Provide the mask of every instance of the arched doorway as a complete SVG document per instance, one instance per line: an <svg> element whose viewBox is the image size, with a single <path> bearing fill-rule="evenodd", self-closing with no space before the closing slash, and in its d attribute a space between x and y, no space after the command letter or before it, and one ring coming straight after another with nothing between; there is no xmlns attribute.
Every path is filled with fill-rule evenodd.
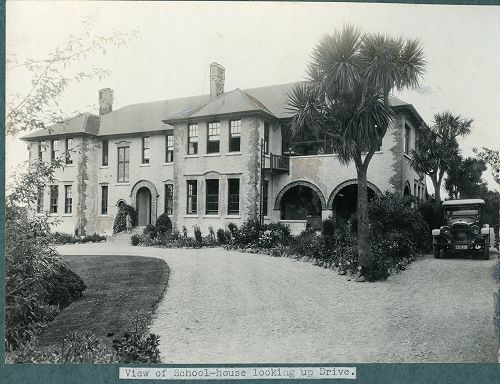
<svg viewBox="0 0 500 384"><path fill-rule="evenodd" d="M303 185L296 185L285 192L282 197L280 203L280 215L282 220L305 220L317 218L321 219L322 205L320 196L310 187Z"/></svg>
<svg viewBox="0 0 500 384"><path fill-rule="evenodd" d="M337 221L342 221L346 222L350 219L352 221L356 219L357 211L357 184L352 184L342 188L336 195L333 201L333 205L332 209L334 210ZM368 201L374 198L378 195L368 186Z"/></svg>
<svg viewBox="0 0 500 384"><path fill-rule="evenodd" d="M405 184L404 191L403 195L406 196L411 196L411 190L409 182L406 182Z"/></svg>
<svg viewBox="0 0 500 384"><path fill-rule="evenodd" d="M151 194L150 190L146 187L142 187L137 190L136 199L136 206L137 218L138 226L145 226L151 223Z"/></svg>

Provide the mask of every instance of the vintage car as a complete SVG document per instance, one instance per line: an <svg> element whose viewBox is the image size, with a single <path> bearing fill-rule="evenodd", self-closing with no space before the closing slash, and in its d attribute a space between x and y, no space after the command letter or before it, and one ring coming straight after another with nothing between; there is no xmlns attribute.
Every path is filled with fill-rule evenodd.
<svg viewBox="0 0 500 384"><path fill-rule="evenodd" d="M480 199L463 199L461 200L449 200L442 203L444 218L444 225L437 229L432 230L433 242L433 252L435 258L439 258L447 251L472 252L483 259L489 259L490 232L489 224L484 223L483 208L485 202Z"/></svg>

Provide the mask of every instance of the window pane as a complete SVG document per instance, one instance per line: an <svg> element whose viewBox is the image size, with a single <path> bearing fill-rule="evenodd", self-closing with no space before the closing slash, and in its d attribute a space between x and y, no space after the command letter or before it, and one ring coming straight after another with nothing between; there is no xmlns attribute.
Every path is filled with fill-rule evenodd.
<svg viewBox="0 0 500 384"><path fill-rule="evenodd" d="M238 179L228 179L228 214L239 214L239 186L240 180Z"/></svg>
<svg viewBox="0 0 500 384"><path fill-rule="evenodd" d="M58 186L51 186L50 193L50 212L53 213L57 213L58 211Z"/></svg>
<svg viewBox="0 0 500 384"><path fill-rule="evenodd" d="M101 214L107 214L108 212L108 186L102 186L101 189Z"/></svg>
<svg viewBox="0 0 500 384"><path fill-rule="evenodd" d="M187 213L190 214L196 214L197 212L197 181L195 180L191 180L187 181Z"/></svg>
<svg viewBox="0 0 500 384"><path fill-rule="evenodd" d="M263 186L262 207L263 215L266 216L268 216L268 181L264 179L263 184L264 182Z"/></svg>
<svg viewBox="0 0 500 384"><path fill-rule="evenodd" d="M68 185L66 186L65 187L65 214L69 214L72 213L72 186Z"/></svg>
<svg viewBox="0 0 500 384"><path fill-rule="evenodd" d="M103 166L107 166L108 164L108 142L109 144L108 140L103 140L102 143L102 164Z"/></svg>
<svg viewBox="0 0 500 384"><path fill-rule="evenodd" d="M173 184L166 184L165 187L165 212L168 216L173 214Z"/></svg>
<svg viewBox="0 0 500 384"><path fill-rule="evenodd" d="M206 214L218 214L218 208L219 186L219 179L211 179L206 181Z"/></svg>
<svg viewBox="0 0 500 384"><path fill-rule="evenodd" d="M188 154L192 155L193 154L197 154L198 152L198 143L197 145L198 137L198 125L196 124L190 124L188 127Z"/></svg>
<svg viewBox="0 0 500 384"><path fill-rule="evenodd" d="M264 124L264 149L266 154L270 153L269 152L269 124L270 123L266 122Z"/></svg>

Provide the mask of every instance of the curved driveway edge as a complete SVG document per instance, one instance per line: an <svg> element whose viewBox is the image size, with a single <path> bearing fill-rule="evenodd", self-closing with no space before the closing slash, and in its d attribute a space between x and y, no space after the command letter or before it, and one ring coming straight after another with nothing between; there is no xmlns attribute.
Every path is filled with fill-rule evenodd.
<svg viewBox="0 0 500 384"><path fill-rule="evenodd" d="M496 362L497 350L493 327L493 293L496 287L490 275L494 260L486 261L462 259L422 259L410 265L406 271L390 277L386 282L370 283L354 283L331 271L286 258L275 258L265 255L242 253L213 248L193 250L148 248L108 243L58 246L60 254L105 254L148 256L164 259L172 271L165 296L157 309L150 331L159 335L163 363L231 363L425 362Z"/></svg>

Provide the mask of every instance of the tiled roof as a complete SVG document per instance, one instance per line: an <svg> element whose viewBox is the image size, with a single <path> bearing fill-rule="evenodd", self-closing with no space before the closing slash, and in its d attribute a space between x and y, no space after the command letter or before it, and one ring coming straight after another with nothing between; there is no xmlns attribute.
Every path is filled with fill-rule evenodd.
<svg viewBox="0 0 500 384"><path fill-rule="evenodd" d="M165 122L170 123L177 121L188 119L193 119L214 116L218 116L238 113L259 112L264 113L273 117L276 117L266 106L254 97L239 89L236 89L232 91L224 93L197 106L171 116L164 120Z"/></svg>
<svg viewBox="0 0 500 384"><path fill-rule="evenodd" d="M296 83L288 83L247 89L236 89L225 93L216 98L211 99L209 94L174 99L150 102L129 105L100 116L100 127L98 116L86 113L67 120L64 124L58 124L46 129L32 132L23 137L26 140L56 135L87 133L102 136L124 134L130 134L161 131L172 127L164 123L165 120L169 121L242 112L257 112L264 113L277 118L286 118L291 116L286 104L287 96ZM390 102L392 106L399 107L408 106L421 119L419 115L411 105L391 95Z"/></svg>
<svg viewBox="0 0 500 384"><path fill-rule="evenodd" d="M45 137L52 137L64 135L87 133L93 135L98 135L99 131L99 117L89 113L84 113L68 119L62 123L53 125L46 128L31 132L21 138L28 140L33 139L37 139Z"/></svg>

